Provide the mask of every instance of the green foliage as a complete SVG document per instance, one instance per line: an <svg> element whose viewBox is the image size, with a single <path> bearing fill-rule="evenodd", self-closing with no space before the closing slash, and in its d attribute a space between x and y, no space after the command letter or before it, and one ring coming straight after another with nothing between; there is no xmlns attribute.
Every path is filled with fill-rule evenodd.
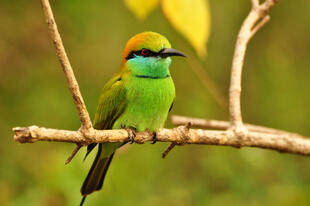
<svg viewBox="0 0 310 206"><path fill-rule="evenodd" d="M11 127L18 126L36 125L66 129L79 129L80 123L52 44L48 36L47 29L39 2L34 0L24 1L3 0L0 7L0 24L2 28L0 35L0 166L0 205L22 205L37 206L78 205L80 198L79 190L94 156L90 156L84 163L82 160L86 150L84 148L69 165L65 166L64 162L75 146L64 143L40 143L19 145L13 141ZM253 148L239 149L210 146L193 146L176 147L165 160L161 160L161 152L169 145L162 143L154 144L130 145L118 152L107 176L104 189L88 197L86 205L182 205L206 205L210 206L229 205L310 205L310 162L309 158ZM255 123L310 135L310 88L309 84L310 74L309 66L310 46L310 4L306 1L281 1L271 12L271 21L260 31L250 43L245 63L243 95L243 110L245 121ZM139 22L130 13L121 1L104 1L97 0L87 2L81 1L71 2L61 1L51 2L63 40L90 113L94 114L101 88L120 65L122 49L128 38L142 31L151 30L164 34L171 42L174 48L181 50L188 50L188 46L170 26L159 10L155 9L145 21ZM207 61L202 64L223 93L227 95L233 49L238 29L249 9L250 1L210 1L210 7L212 14L212 33L209 40ZM183 60L175 58L170 68L176 84L177 97L172 113L218 119L228 119L227 109L219 108L208 92L198 80Z"/></svg>

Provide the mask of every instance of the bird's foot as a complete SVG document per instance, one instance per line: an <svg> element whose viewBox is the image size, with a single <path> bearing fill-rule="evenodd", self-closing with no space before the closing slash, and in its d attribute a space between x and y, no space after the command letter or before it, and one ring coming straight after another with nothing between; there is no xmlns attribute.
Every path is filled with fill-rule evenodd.
<svg viewBox="0 0 310 206"><path fill-rule="evenodd" d="M133 144L135 140L136 134L136 128L132 127L128 127L130 128L123 128L127 131L128 135L130 144Z"/></svg>
<svg viewBox="0 0 310 206"><path fill-rule="evenodd" d="M155 144L157 141L157 136L156 132L153 132L153 142L150 144Z"/></svg>

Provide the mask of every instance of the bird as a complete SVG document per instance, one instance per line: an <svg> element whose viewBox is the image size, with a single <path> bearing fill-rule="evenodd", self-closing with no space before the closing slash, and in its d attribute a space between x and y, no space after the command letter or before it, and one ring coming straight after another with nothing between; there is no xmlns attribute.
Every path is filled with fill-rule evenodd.
<svg viewBox="0 0 310 206"><path fill-rule="evenodd" d="M155 134L158 129L163 127L169 112L171 110L175 97L175 86L169 70L172 56L176 56L187 57L184 53L172 48L167 38L160 34L155 32L148 31L137 34L128 40L122 54L122 60L121 67L105 85L102 90L93 122L94 128L99 130L110 129L128 129L134 134L137 132L148 131ZM105 177L116 150L126 143L119 143L99 143L97 154L85 180L81 188L81 193L83 197L80 206L84 203L86 196L102 188ZM95 148L96 143L88 145L85 157ZM154 135L154 144L156 141L156 136ZM135 135L132 135L132 142Z"/></svg>

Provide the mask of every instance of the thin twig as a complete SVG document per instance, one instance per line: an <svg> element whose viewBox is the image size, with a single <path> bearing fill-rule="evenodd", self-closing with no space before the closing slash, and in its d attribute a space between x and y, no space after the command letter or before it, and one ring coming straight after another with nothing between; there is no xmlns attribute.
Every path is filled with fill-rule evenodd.
<svg viewBox="0 0 310 206"><path fill-rule="evenodd" d="M182 142L184 143L178 144L176 142L172 142L169 146L162 154L162 158L165 158L172 149L177 145L183 145L186 141L187 143L188 133L190 128L192 124L190 123L192 122L188 122L183 125L186 125L182 127L184 128L183 131L183 135L181 135L183 138Z"/></svg>
<svg viewBox="0 0 310 206"><path fill-rule="evenodd" d="M168 147L162 154L162 158L165 158L168 154L176 145L176 143L172 142Z"/></svg>
<svg viewBox="0 0 310 206"><path fill-rule="evenodd" d="M188 50L186 53L189 57L189 58L188 62L190 67L194 73L203 85L207 88L211 95L221 107L226 108L227 108L227 99L222 94L215 83L209 76L205 69L202 66L200 62L196 59L192 53Z"/></svg>
<svg viewBox="0 0 310 206"><path fill-rule="evenodd" d="M214 99L221 107L225 108L229 105L227 103L228 101L226 97L225 97L219 89L217 84L212 80L202 65L202 63L198 61L194 54L184 43L184 41L179 38L177 38L178 45L180 45L185 52L188 57L189 57L187 61L190 67L196 76L207 90L208 90L210 94Z"/></svg>
<svg viewBox="0 0 310 206"><path fill-rule="evenodd" d="M74 100L74 102L79 114L80 120L82 124L82 130L87 130L92 128L92 124L82 96L76 79L70 63L64 48L61 37L58 31L58 30L53 14L50 4L48 0L41 0L42 7L44 12L45 18L48 25L49 31L50 36L53 42L57 52L57 55L68 83L69 88Z"/></svg>
<svg viewBox="0 0 310 206"><path fill-rule="evenodd" d="M82 145L81 144L77 144L75 148L72 152L71 154L65 162L65 164L67 164L71 162L71 161L75 156L80 149L81 149Z"/></svg>
<svg viewBox="0 0 310 206"><path fill-rule="evenodd" d="M251 31L251 38L256 34L258 30L264 26L270 19L270 16L268 15L266 16L260 21L255 25Z"/></svg>

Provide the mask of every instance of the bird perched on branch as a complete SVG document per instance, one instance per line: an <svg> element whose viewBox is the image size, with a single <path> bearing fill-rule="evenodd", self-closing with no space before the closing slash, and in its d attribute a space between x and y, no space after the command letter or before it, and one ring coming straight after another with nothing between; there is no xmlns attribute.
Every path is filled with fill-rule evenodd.
<svg viewBox="0 0 310 206"><path fill-rule="evenodd" d="M134 134L135 132L148 131L155 132L164 125L168 114L172 106L175 95L175 89L173 81L170 75L169 67L171 63L171 56L180 56L185 57L185 54L177 50L171 48L169 41L163 36L154 32L144 32L136 35L128 41L123 52L121 67L109 81L105 85L100 96L93 124L95 129L115 129L126 128ZM98 146L98 152L87 176L82 186L81 191L83 198L80 205L82 205L87 195L102 188L105 176L117 148L121 147L125 143L100 143ZM90 144L87 149L87 156L97 144ZM157 137L154 134L154 143ZM132 142L134 136L132 134Z"/></svg>

